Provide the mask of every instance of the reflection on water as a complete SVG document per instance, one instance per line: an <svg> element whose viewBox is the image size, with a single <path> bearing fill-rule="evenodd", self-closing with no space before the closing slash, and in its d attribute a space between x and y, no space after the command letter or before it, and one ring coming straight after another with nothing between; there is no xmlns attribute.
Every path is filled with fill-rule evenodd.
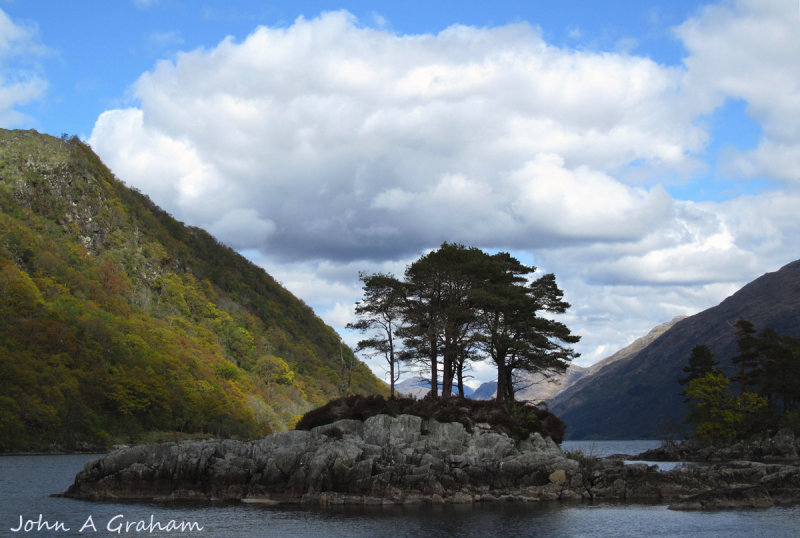
<svg viewBox="0 0 800 538"><path fill-rule="evenodd" d="M126 533L123 526L117 535L186 536L191 534L211 537L292 536L409 536L443 537L451 536L693 536L795 536L800 511L797 507L762 510L705 512L674 512L657 505L528 503L444 506L341 507L330 509L308 509L297 507L265 507L246 505L92 503L48 496L53 493L64 491L84 464L95 456L72 455L68 456L0 456L0 536L108 536L106 526L131 523L131 530ZM71 530L55 534L46 532L14 533L10 530L19 526L20 517L36 521L41 513L43 521L60 522ZM161 533L135 532L137 523L146 526L152 522L165 526L170 522L196 522L204 530L190 533ZM595 442L595 448L615 454L620 445L607 446L605 442ZM98 533L89 527L82 533L77 532L90 518Z"/></svg>
<svg viewBox="0 0 800 538"><path fill-rule="evenodd" d="M662 442L657 440L617 440L613 441L563 441L562 450L566 452L579 451L588 456L603 457L614 455L620 455L635 456L648 450L661 447ZM650 466L656 466L659 470L666 471L674 469L680 466L694 466L694 463L676 462L662 462L631 459L624 459L624 464L646 464Z"/></svg>
<svg viewBox="0 0 800 538"><path fill-rule="evenodd" d="M648 450L660 447L662 441L654 440L624 440L602 441L593 441L564 441L561 446L563 451L567 452L572 451L580 451L589 456L604 457L617 454L632 455L636 455Z"/></svg>

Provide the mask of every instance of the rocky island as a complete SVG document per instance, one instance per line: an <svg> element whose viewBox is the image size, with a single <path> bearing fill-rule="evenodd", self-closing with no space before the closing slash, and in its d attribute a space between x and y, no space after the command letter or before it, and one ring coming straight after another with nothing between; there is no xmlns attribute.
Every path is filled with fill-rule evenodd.
<svg viewBox="0 0 800 538"><path fill-rule="evenodd" d="M343 419L309 429L280 432L256 441L213 440L151 444L120 449L87 464L63 496L92 500L159 501L236 501L267 504L292 503L321 505L350 504L468 503L506 501L555 501L606 500L666 503L677 509L760 507L800 502L800 466L795 462L773 463L738 461L680 467L662 472L653 464L625 464L622 458L568 457L553 440L534 432L522 440L494 430L488 423L463 424L403 414L396 416L380 414L362 420Z"/></svg>

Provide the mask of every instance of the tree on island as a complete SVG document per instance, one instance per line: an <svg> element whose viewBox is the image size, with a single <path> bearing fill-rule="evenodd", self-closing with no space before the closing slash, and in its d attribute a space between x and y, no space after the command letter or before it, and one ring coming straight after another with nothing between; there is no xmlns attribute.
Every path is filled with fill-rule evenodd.
<svg viewBox="0 0 800 538"><path fill-rule="evenodd" d="M740 318L735 325L737 336L737 346L740 353L733 357L732 361L737 367L737 372L733 380L739 384L741 392L754 391L758 383L760 362L757 342L756 331L753 324L749 321Z"/></svg>
<svg viewBox="0 0 800 538"><path fill-rule="evenodd" d="M783 426L797 427L800 422L800 339L778 335L774 329L768 328L757 335L754 325L746 320L739 320L736 324L738 354L731 358L734 374L731 378L725 376L706 345L695 346L689 359L689 364L682 370L689 375L678 380L683 385L688 385L683 393L688 406L686 422L695 425L695 437L711 442L745 438L755 433ZM739 390L734 394L730 389L732 381Z"/></svg>
<svg viewBox="0 0 800 538"><path fill-rule="evenodd" d="M682 385L687 385L693 380L704 376L709 373L720 373L719 362L714 359L713 353L707 345L700 344L693 347L687 366L682 367L682 371L686 373L686 376L678 379L678 382ZM680 395L687 397L686 389ZM691 398L687 398L683 401L687 402Z"/></svg>
<svg viewBox="0 0 800 538"><path fill-rule="evenodd" d="M533 279L536 269L521 263L508 253L488 254L479 249L445 242L439 249L423 256L408 266L402 282L386 275L362 275L365 299L357 304L358 322L349 326L364 331L377 329L378 336L359 342L359 349L370 348L391 358L390 369L397 359L419 363L430 372L430 397L437 397L440 385L442 398L449 398L453 392L454 380L462 398L464 372L470 362L491 359L498 370L497 402L513 402L524 373L539 373L546 378L564 371L577 354L568 346L580 340L563 324L540 314L563 314L569 307L552 274L546 274ZM386 313L379 314L375 305L392 305L391 314L393 333L388 329ZM395 350L395 336L402 338L402 350Z"/></svg>
<svg viewBox="0 0 800 538"><path fill-rule="evenodd" d="M362 352L367 349L374 350L372 355L381 355L385 360L389 368L390 390L390 397L395 398L395 383L399 377L399 371L394 340L401 318L400 314L401 302L404 296L402 284L391 275L379 273L369 275L361 272L360 279L363 283L364 299L356 303L355 312L360 319L354 323L348 323L346 328L365 332L372 331L372 337L359 341L355 351Z"/></svg>

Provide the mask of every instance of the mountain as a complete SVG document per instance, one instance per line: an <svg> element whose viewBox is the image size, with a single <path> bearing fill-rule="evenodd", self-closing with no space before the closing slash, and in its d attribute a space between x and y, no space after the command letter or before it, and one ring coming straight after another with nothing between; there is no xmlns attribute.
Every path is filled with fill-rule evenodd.
<svg viewBox="0 0 800 538"><path fill-rule="evenodd" d="M419 376L414 376L395 384L395 390L400 394L416 398L422 398L430 392L430 380ZM473 389L466 385L464 387L464 394L466 398L473 398ZM454 387L454 393L457 393L457 387ZM441 383L438 390L441 391Z"/></svg>
<svg viewBox="0 0 800 538"><path fill-rule="evenodd" d="M387 389L312 310L259 268L200 229L176 221L144 195L117 180L90 148L74 137L60 139L30 131L0 130L0 403L0 450L65 449L141 440L148 436L196 434L248 438L287 428L302 413L340 395L342 389L361 394L387 394Z"/></svg>
<svg viewBox="0 0 800 538"><path fill-rule="evenodd" d="M523 400L548 403L582 379L591 376L604 367L612 363L629 358L648 345L672 326L683 317L678 317L668 322L664 323L651 330L647 335L638 339L621 350L587 368L572 364L568 368L564 374L555 376L548 380L544 379L542 375L533 375L529 376L528 386L520 390L516 396L518 400ZM484 383L476 389L471 398L487 400L496 397L497 383L493 381Z"/></svg>
<svg viewBox="0 0 800 538"><path fill-rule="evenodd" d="M686 318L688 316L677 316L671 320L661 324L650 330L645 336L641 337L622 349L594 364L586 370L586 374L590 376L595 374L599 371L613 363L630 359L653 342L678 322Z"/></svg>
<svg viewBox="0 0 800 538"><path fill-rule="evenodd" d="M496 397L497 389L497 381L489 381L481 384L473 393L471 397L472 399L483 400L488 400L492 399Z"/></svg>
<svg viewBox="0 0 800 538"><path fill-rule="evenodd" d="M515 395L517 400L539 402L551 399L578 380L586 373L587 369L577 365L570 365L565 373L547 379L542 374L534 374L526 376L523 386ZM496 398L497 389L497 381L484 382L476 389L471 397L475 399L488 400Z"/></svg>
<svg viewBox="0 0 800 538"><path fill-rule="evenodd" d="M682 367L687 364L692 348L699 344L707 344L725 369L731 366L731 358L737 354L735 324L740 318L751 321L758 332L773 327L780 335L800 337L800 259L772 273L768 273L748 284L718 305L693 316L682 319L647 345L624 358L602 365L550 401L550 410L567 423L567 439L625 439L671 437L679 435L685 411L677 379L683 375Z"/></svg>

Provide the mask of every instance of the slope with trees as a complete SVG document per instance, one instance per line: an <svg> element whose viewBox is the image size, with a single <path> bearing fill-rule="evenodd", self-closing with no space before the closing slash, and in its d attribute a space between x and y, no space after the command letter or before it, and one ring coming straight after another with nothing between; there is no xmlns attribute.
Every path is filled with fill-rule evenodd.
<svg viewBox="0 0 800 538"><path fill-rule="evenodd" d="M684 433L683 421L685 410L679 379L686 375L682 370L695 345L705 344L720 362L720 367L727 372L736 367L730 360L739 354L735 324L742 318L751 322L756 332L772 329L784 337L800 337L800 260L788 264L779 270L762 276L748 284L716 306L679 321L666 332L630 357L610 364L578 381L550 402L550 408L569 425L566 434L568 439L586 439L597 438L612 439L677 438Z"/></svg>
<svg viewBox="0 0 800 538"><path fill-rule="evenodd" d="M0 131L0 404L0 450L68 449L145 439L159 431L250 438L286 428L302 413L342 394L341 362L348 364L349 393L384 394L386 388L309 308L260 269L200 229L185 226L154 205L149 198L119 182L87 146L74 137L55 138L30 131Z"/></svg>

